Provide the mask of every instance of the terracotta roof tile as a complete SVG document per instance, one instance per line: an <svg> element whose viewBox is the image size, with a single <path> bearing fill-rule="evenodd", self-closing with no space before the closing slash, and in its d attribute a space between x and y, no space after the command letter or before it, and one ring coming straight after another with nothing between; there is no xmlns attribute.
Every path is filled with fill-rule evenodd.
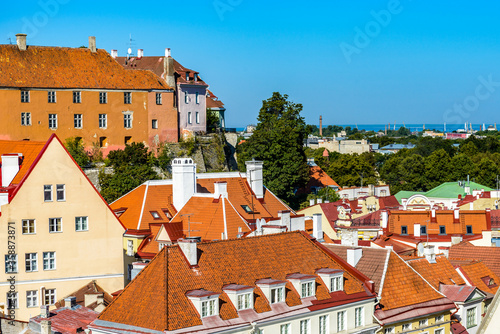
<svg viewBox="0 0 500 334"><path fill-rule="evenodd" d="M460 243L460 244L451 246L449 252L449 257L452 258L472 259L476 260L481 261L496 275L500 278L500 247L476 246Z"/></svg>
<svg viewBox="0 0 500 334"><path fill-rule="evenodd" d="M89 283L78 290L71 293L66 296L54 304L57 308L66 306L63 299L70 296L74 296L76 299L76 304L83 306L85 306L85 294L103 293L104 299L104 304L107 305L113 300L113 297L101 287L94 281L89 282Z"/></svg>
<svg viewBox="0 0 500 334"><path fill-rule="evenodd" d="M465 282L455 269L448 259L444 256L436 256L436 263L429 263L426 258L419 258L406 261L412 267L430 283L434 288L439 289L440 284L451 285L461 285L465 284Z"/></svg>
<svg viewBox="0 0 500 334"><path fill-rule="evenodd" d="M46 143L45 142L27 141L14 141L0 140L0 156L4 154L22 153L23 155L22 163L19 171L10 184L18 184L22 179L33 163L43 148ZM1 163L0 165L0 171L1 169Z"/></svg>
<svg viewBox="0 0 500 334"><path fill-rule="evenodd" d="M466 279L470 281L470 285L471 284L475 286L482 291L490 293L494 295L497 291L500 283L500 279L491 269L487 267L483 261L475 261L468 264L464 264L460 265L458 269L462 271L465 275Z"/></svg>
<svg viewBox="0 0 500 334"><path fill-rule="evenodd" d="M69 334L74 334L82 332L82 330L86 329L89 324L96 319L99 313L89 308L78 305L68 309L65 307L50 311L51 316L47 319L51 321L51 328L54 333ZM43 319L37 316L30 319L30 322L32 322L40 324Z"/></svg>

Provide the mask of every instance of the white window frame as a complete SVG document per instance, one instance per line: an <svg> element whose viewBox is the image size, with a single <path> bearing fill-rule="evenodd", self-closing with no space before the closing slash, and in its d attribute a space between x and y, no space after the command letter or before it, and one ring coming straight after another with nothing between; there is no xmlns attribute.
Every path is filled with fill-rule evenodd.
<svg viewBox="0 0 500 334"><path fill-rule="evenodd" d="M346 311L338 311L337 314L337 330L338 332L343 331L346 329Z"/></svg>
<svg viewBox="0 0 500 334"><path fill-rule="evenodd" d="M310 330L311 323L310 319L303 319L305 320L301 320L299 324L300 332L300 334L310 334L311 332L311 328Z"/></svg>
<svg viewBox="0 0 500 334"><path fill-rule="evenodd" d="M31 126L31 112L22 112L21 115L21 125L24 126Z"/></svg>
<svg viewBox="0 0 500 334"><path fill-rule="evenodd" d="M44 202L52 202L53 200L53 186L51 185L44 185ZM51 198L48 198L49 197Z"/></svg>
<svg viewBox="0 0 500 334"><path fill-rule="evenodd" d="M83 114L74 114L74 128L79 129L83 128Z"/></svg>
<svg viewBox="0 0 500 334"><path fill-rule="evenodd" d="M27 308L38 307L38 290L27 290L26 293L26 304Z"/></svg>
<svg viewBox="0 0 500 334"><path fill-rule="evenodd" d="M196 104L199 104L200 103L199 100L200 102L199 97L199 92L194 93L196 94L196 99L195 97Z"/></svg>
<svg viewBox="0 0 500 334"><path fill-rule="evenodd" d="M200 122L200 113L198 112L195 113L195 118L196 124L199 124Z"/></svg>
<svg viewBox="0 0 500 334"><path fill-rule="evenodd" d="M444 321L444 315L439 315L435 317L435 321L436 323Z"/></svg>
<svg viewBox="0 0 500 334"><path fill-rule="evenodd" d="M75 231L79 232L82 231L88 231L88 216L78 216L76 217L75 218Z"/></svg>
<svg viewBox="0 0 500 334"><path fill-rule="evenodd" d="M337 276L331 277L330 282L330 292L341 291L343 291L343 275L341 275Z"/></svg>
<svg viewBox="0 0 500 334"><path fill-rule="evenodd" d="M104 129L108 128L107 127L107 114L99 114L99 128Z"/></svg>
<svg viewBox="0 0 500 334"><path fill-rule="evenodd" d="M127 256L134 256L134 245L133 240L129 240L131 239L127 240Z"/></svg>
<svg viewBox="0 0 500 334"><path fill-rule="evenodd" d="M73 102L74 104L78 104L81 103L81 91L73 91Z"/></svg>
<svg viewBox="0 0 500 334"><path fill-rule="evenodd" d="M404 331L413 329L412 328L412 323L410 322L408 323L406 323L402 325L403 332Z"/></svg>
<svg viewBox="0 0 500 334"><path fill-rule="evenodd" d="M55 288L53 289L46 289L45 292L44 305L51 305L55 304L56 300L56 290Z"/></svg>
<svg viewBox="0 0 500 334"><path fill-rule="evenodd" d="M291 334L291 324L289 323L285 324L280 325L280 334Z"/></svg>
<svg viewBox="0 0 500 334"><path fill-rule="evenodd" d="M285 287L283 286L281 287L271 288L270 291L270 303L273 304L283 302L285 301Z"/></svg>
<svg viewBox="0 0 500 334"><path fill-rule="evenodd" d="M434 334L444 334L444 328L439 328L434 330Z"/></svg>
<svg viewBox="0 0 500 334"><path fill-rule="evenodd" d="M319 334L328 334L328 328L329 328L328 324L329 320L329 316L327 315L323 315L319 317Z"/></svg>
<svg viewBox="0 0 500 334"><path fill-rule="evenodd" d="M25 253L25 271L28 272L37 272L38 270L37 255L39 254L35 253Z"/></svg>
<svg viewBox="0 0 500 334"><path fill-rule="evenodd" d="M56 103L56 91L48 91L48 103Z"/></svg>
<svg viewBox="0 0 500 334"><path fill-rule="evenodd" d="M359 327L363 326L364 322L364 307L362 306L355 308L355 327Z"/></svg>
<svg viewBox="0 0 500 334"><path fill-rule="evenodd" d="M107 104L107 92L99 92L99 103L102 104Z"/></svg>
<svg viewBox="0 0 500 334"><path fill-rule="evenodd" d="M56 255L54 251L50 251L48 252L43 252L43 270L55 270L56 268Z"/></svg>
<svg viewBox="0 0 500 334"><path fill-rule="evenodd" d="M185 104L188 104L189 102L189 98L188 93L186 90L184 93L185 100L184 98L185 102Z"/></svg>
<svg viewBox="0 0 500 334"><path fill-rule="evenodd" d="M419 327L427 326L428 324L428 319L422 319L424 320L419 320Z"/></svg>
<svg viewBox="0 0 500 334"><path fill-rule="evenodd" d="M13 273L17 273L18 271L18 258L17 254L6 254L5 257L5 272L6 274Z"/></svg>
<svg viewBox="0 0 500 334"><path fill-rule="evenodd" d="M56 200L59 202L64 201L66 200L65 193L65 184L56 184Z"/></svg>
<svg viewBox="0 0 500 334"><path fill-rule="evenodd" d="M36 234L36 220L34 219L23 219L22 222L22 234L26 234L27 235L32 234ZM25 232L25 229L27 229L27 232Z"/></svg>
<svg viewBox="0 0 500 334"><path fill-rule="evenodd" d="M57 129L58 127L58 119L57 114L50 114L48 115L49 119L49 128L52 129Z"/></svg>
<svg viewBox="0 0 500 334"><path fill-rule="evenodd" d="M187 119L188 117L188 124L192 124L192 112L188 112Z"/></svg>
<svg viewBox="0 0 500 334"><path fill-rule="evenodd" d="M128 113L124 113L123 116L124 124L124 128L129 129L133 128L132 127L132 114Z"/></svg>
<svg viewBox="0 0 500 334"><path fill-rule="evenodd" d="M13 293L9 291L8 293L7 291L6 302L7 310L16 309L20 308L19 307L18 292L13 292ZM11 304L13 303L14 305Z"/></svg>
<svg viewBox="0 0 500 334"><path fill-rule="evenodd" d="M213 298L201 301L201 308L200 312L201 314L201 318L218 315L218 298Z"/></svg>
<svg viewBox="0 0 500 334"><path fill-rule="evenodd" d="M21 90L21 103L29 103L30 101L30 91L28 90Z"/></svg>
<svg viewBox="0 0 500 334"><path fill-rule="evenodd" d="M156 96L156 104L158 105L162 105L162 93L158 93L157 91Z"/></svg>
<svg viewBox="0 0 500 334"><path fill-rule="evenodd" d="M393 326L391 327L385 328L384 330L384 334L393 334L395 331L395 327Z"/></svg>
<svg viewBox="0 0 500 334"><path fill-rule="evenodd" d="M61 233L62 231L62 218L60 217L56 217L54 218L49 218L49 233Z"/></svg>
<svg viewBox="0 0 500 334"><path fill-rule="evenodd" d="M476 307L473 307L466 310L466 328L468 329L477 326L477 311ZM469 312L473 313L470 316ZM472 319L472 324L471 322Z"/></svg>
<svg viewBox="0 0 500 334"><path fill-rule="evenodd" d="M301 282L301 298L306 298L315 296L315 281L309 281L305 282Z"/></svg>
<svg viewBox="0 0 500 334"><path fill-rule="evenodd" d="M251 292L247 293L242 293L237 295L237 311L249 309L253 308L253 297L252 299L253 293Z"/></svg>
<svg viewBox="0 0 500 334"><path fill-rule="evenodd" d="M124 104L131 104L132 102L132 97L131 92L124 92Z"/></svg>

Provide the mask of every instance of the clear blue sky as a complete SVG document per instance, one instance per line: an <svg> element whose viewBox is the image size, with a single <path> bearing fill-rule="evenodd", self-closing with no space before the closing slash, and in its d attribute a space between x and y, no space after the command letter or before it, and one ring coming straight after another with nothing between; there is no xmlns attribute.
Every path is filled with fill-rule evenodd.
<svg viewBox="0 0 500 334"><path fill-rule="evenodd" d="M323 115L323 124L418 123L491 123L500 121L500 5L498 1L426 1L422 0L380 1L298 1L222 0L141 2L137 1L109 1L41 0L3 3L0 17L1 43L15 42L15 33L28 33L28 44L77 47L88 43L88 36L96 35L98 48L118 49L120 55L125 55L130 33L134 41L134 52L141 47L146 55L163 55L165 47L170 47L175 58L185 66L197 70L226 105L228 126L239 127L255 122L262 102L275 91L288 94L291 100L304 105L303 115L308 123L317 125L319 116Z"/></svg>

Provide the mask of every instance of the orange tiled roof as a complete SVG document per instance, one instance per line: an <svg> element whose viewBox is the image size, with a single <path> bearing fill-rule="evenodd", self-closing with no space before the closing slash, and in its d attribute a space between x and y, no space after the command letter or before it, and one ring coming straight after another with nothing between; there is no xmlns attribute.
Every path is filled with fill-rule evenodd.
<svg viewBox="0 0 500 334"><path fill-rule="evenodd" d="M219 100L217 96L214 95L211 91L207 89L207 96L206 100L207 108L211 109L214 108L224 108L224 106L223 102Z"/></svg>
<svg viewBox="0 0 500 334"><path fill-rule="evenodd" d="M452 285L462 285L466 283L462 278L456 271L454 267L446 257L442 255L441 256L437 255L436 258L436 263L429 263L426 258L419 258L408 260L407 263L413 268L429 282L434 288L439 289L439 284Z"/></svg>
<svg viewBox="0 0 500 334"><path fill-rule="evenodd" d="M451 246L449 252L449 257L452 258L473 259L474 260L481 261L496 275L500 278L500 247L474 246L469 243L468 244L460 243L461 244Z"/></svg>
<svg viewBox="0 0 500 334"><path fill-rule="evenodd" d="M150 71L132 71L124 69L104 50L100 49L93 53L87 48L50 47L29 45L25 51L20 51L16 45L0 45L0 87L33 88L76 88L99 89L124 89L135 90L170 89L163 80Z"/></svg>
<svg viewBox="0 0 500 334"><path fill-rule="evenodd" d="M45 142L27 141L12 141L0 140L0 156L4 154L15 153L23 153L23 158L22 163L19 171L10 184L19 184L19 183L30 168L37 157L40 153L46 143Z"/></svg>
<svg viewBox="0 0 500 334"><path fill-rule="evenodd" d="M55 303L55 307L57 308L66 306L63 299L72 296L76 297L76 304L83 306L85 306L85 294L103 293L104 297L104 303L106 306L112 301L113 297L108 293L93 280L78 290L71 293L66 296Z"/></svg>
<svg viewBox="0 0 500 334"><path fill-rule="evenodd" d="M468 264L463 264L458 268L465 274L464 276L469 280L471 284L475 286L482 291L490 293L494 295L497 291L500 283L500 279L491 269L486 266L484 262L480 261L475 261Z"/></svg>
<svg viewBox="0 0 500 334"><path fill-rule="evenodd" d="M344 269L345 292L329 294L327 288L318 277L316 281L318 285L316 296L318 300L331 299L336 302L347 303L350 296L358 294L370 299L372 295L365 290L359 275L355 270L335 258L303 232L291 232L257 237L235 239L215 242L203 242L198 244L198 264L196 268L191 269L178 245L166 247L154 258L107 308L98 316L101 320L141 327L161 331L169 331L203 324L200 317L185 294L190 291L202 289L221 294L220 316L224 320L233 319L238 316L222 289L227 284L254 286L256 281L263 278L271 278L279 280L286 280L287 275L293 273L313 274L320 268ZM297 293L291 284L287 283L286 305L291 306L299 306L301 302ZM260 313L269 311L269 303L256 288L255 312Z"/></svg>

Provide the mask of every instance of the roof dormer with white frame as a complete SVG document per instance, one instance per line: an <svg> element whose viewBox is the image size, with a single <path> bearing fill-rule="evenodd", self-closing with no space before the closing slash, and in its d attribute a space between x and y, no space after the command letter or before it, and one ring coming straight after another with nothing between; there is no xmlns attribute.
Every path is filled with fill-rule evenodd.
<svg viewBox="0 0 500 334"><path fill-rule="evenodd" d="M215 316L219 316L219 293L201 289L193 290L185 294L188 298L193 304L202 319L208 317Z"/></svg>
<svg viewBox="0 0 500 334"><path fill-rule="evenodd" d="M315 282L317 276L313 275L305 274L295 273L289 275L286 277L292 284L302 299L304 298L315 297L316 291L316 286Z"/></svg>
<svg viewBox="0 0 500 334"><path fill-rule="evenodd" d="M328 288L329 292L344 291L343 277L344 271L339 269L321 268L316 271L316 274L322 279L324 283Z"/></svg>

